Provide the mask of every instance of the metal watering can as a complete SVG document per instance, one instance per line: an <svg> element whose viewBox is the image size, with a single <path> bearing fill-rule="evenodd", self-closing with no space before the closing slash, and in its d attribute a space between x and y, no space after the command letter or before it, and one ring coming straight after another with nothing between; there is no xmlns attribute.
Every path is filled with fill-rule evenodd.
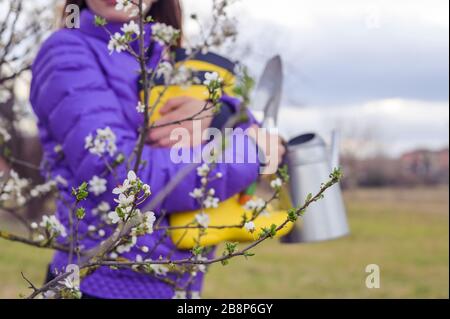
<svg viewBox="0 0 450 319"><path fill-rule="evenodd" d="M327 146L324 140L318 135L313 133L300 135L290 140L287 144L287 152L286 157L290 178L289 191L293 207L301 207L310 192L314 194L318 192L322 183L328 180L333 169L339 167L339 136L335 130L332 135L331 151ZM297 223L290 233L281 238L281 242L286 243L316 242L335 239L349 234L349 228L342 196L339 184L335 184L325 192L324 198L310 205L306 211L301 221ZM258 84L253 105L256 111L263 109L263 126L269 130L276 129L283 82L282 61L280 55L269 60Z"/></svg>
<svg viewBox="0 0 450 319"><path fill-rule="evenodd" d="M322 182L327 181L332 170L339 166L339 138L337 132L333 132L331 150L329 150L324 140L318 135L313 133L300 135L292 139L288 142L287 153L287 160L290 177L290 192L292 203L295 207L299 207L303 205L305 200L309 193L316 194L320 188ZM300 222L298 222L291 232L280 240L284 243L316 242L335 239L349 234L349 228L344 204L339 183L335 184L325 192L324 197L320 200L311 204L307 209Z"/></svg>

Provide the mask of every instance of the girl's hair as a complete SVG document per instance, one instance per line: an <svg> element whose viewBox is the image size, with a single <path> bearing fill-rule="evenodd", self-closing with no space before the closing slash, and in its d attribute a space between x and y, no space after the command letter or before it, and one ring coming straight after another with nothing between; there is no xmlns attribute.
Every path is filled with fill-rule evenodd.
<svg viewBox="0 0 450 319"><path fill-rule="evenodd" d="M148 15L153 17L155 21L169 25L181 31L180 41L179 41L178 45L180 45L183 32L182 23L182 11L181 6L179 0L158 0L157 2L153 3L148 14ZM80 10L87 8L86 0L66 0L63 13L65 15L66 10L65 9L67 6L73 4L79 6Z"/></svg>

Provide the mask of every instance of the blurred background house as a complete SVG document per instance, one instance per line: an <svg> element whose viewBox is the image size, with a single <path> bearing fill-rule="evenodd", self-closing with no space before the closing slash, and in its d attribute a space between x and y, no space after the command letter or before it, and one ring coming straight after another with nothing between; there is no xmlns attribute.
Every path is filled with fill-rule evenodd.
<svg viewBox="0 0 450 319"><path fill-rule="evenodd" d="M363 159L359 159L349 156L342 157L342 165L346 174L343 181L343 188L360 187L389 187L393 186L398 187L429 186L448 185L449 179L449 148L435 151L420 149L410 151L394 158L381 155Z"/></svg>

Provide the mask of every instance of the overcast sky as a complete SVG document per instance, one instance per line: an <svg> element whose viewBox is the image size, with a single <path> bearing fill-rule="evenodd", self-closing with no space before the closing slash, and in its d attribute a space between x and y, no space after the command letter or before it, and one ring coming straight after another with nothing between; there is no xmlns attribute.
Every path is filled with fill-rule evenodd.
<svg viewBox="0 0 450 319"><path fill-rule="evenodd" d="M221 52L247 64L255 78L259 76L266 61L275 54L280 54L284 59L285 82L284 95L279 124L281 133L287 138L306 132L315 131L327 138L332 128L340 128L345 138L344 147L358 147L358 154L363 155L381 151L394 156L418 147L437 149L448 146L449 122L449 0L236 0L231 12L238 20L240 33L236 45ZM195 12L205 21L211 9L211 0L182 0L186 15ZM191 22L186 24L187 34L192 36L198 31Z"/></svg>
<svg viewBox="0 0 450 319"><path fill-rule="evenodd" d="M235 47L226 53L249 64L254 75L259 75L266 60L275 54L281 54L285 63L286 82L279 129L288 137L311 130L327 135L332 125L342 129L347 139L367 138L370 130L370 139L375 140L382 151L395 155L416 147L438 148L448 145L449 85L449 2L444 0L316 0L238 0L232 12L238 18L240 35ZM186 12L196 12L205 17L209 9L210 0L183 0ZM194 33L195 29L188 23L188 31Z"/></svg>

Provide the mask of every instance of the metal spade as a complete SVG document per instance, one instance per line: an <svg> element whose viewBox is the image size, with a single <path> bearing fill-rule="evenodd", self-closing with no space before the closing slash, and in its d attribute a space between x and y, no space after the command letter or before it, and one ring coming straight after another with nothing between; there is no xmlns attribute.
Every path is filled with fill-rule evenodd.
<svg viewBox="0 0 450 319"><path fill-rule="evenodd" d="M250 107L255 113L261 117L263 127L269 129L273 129L277 127L278 114L281 100L283 84L283 69L281 57L277 55L268 61L260 78L255 91Z"/></svg>

